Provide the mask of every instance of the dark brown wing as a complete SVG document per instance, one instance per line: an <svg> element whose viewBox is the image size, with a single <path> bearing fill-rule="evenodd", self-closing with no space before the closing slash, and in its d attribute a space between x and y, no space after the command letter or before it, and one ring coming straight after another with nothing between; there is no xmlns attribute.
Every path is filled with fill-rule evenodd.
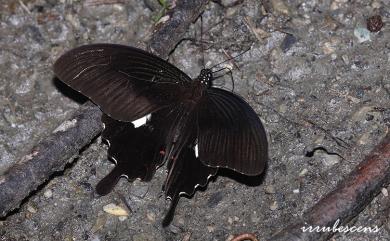
<svg viewBox="0 0 390 241"><path fill-rule="evenodd" d="M194 149L190 147L186 147L181 150L180 154L177 159L170 160L168 174L163 190L164 189L167 197L171 199L171 204L170 208L163 221L163 226L167 226L172 220L174 215L175 208L178 202L181 195L185 194L189 196L193 195L197 186L206 186L210 177L216 175L218 169L216 168L206 166L200 162L198 158L196 158Z"/></svg>
<svg viewBox="0 0 390 241"><path fill-rule="evenodd" d="M105 195L109 193L118 181L120 177L125 176L131 181L138 178L144 181L150 181L154 174L157 167L162 164L162 157L158 158L159 152L159 145L157 128L153 130L152 126L144 125L136 129L132 123L118 121L104 114L103 114L102 118L105 128L101 137L109 143L108 156L116 162L116 165L112 171L98 183L96 190L98 194Z"/></svg>
<svg viewBox="0 0 390 241"><path fill-rule="evenodd" d="M128 46L109 44L93 44L81 46L71 50L60 57L54 65L54 72L59 79L74 89L89 97L92 101L101 107L102 111L115 119L125 121L133 121L177 101L180 95L183 82L192 81L189 77L177 68L164 60L143 50Z"/></svg>
<svg viewBox="0 0 390 241"><path fill-rule="evenodd" d="M268 157L268 145L265 131L261 122L254 110L240 97L230 92L220 89L214 88L210 88L197 107L199 159L206 165L214 167L219 167L228 168L243 174L250 175L258 175L262 173Z"/></svg>

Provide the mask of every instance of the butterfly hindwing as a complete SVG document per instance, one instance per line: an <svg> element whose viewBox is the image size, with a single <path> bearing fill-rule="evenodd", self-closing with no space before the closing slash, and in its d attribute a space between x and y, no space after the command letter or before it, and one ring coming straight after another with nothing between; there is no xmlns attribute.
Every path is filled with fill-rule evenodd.
<svg viewBox="0 0 390 241"><path fill-rule="evenodd" d="M113 44L93 44L82 46L75 48L61 56L54 65L54 71L57 77L66 84L90 98L95 104L99 105L103 112L117 120L128 121L132 121L178 101L183 86L179 83L192 81L189 77L177 68L166 61L145 51L133 47Z"/></svg>
<svg viewBox="0 0 390 241"><path fill-rule="evenodd" d="M163 221L163 225L165 226L170 223L173 217L175 208L179 200L180 195L187 194L185 195L190 196L194 194L196 187L208 185L207 184L210 177L216 175L218 169L216 168L205 166L195 155L195 150L191 147L186 147L181 150L180 154L177 159L171 159L169 165L168 174L163 188L167 197L171 199L171 204L170 208Z"/></svg>
<svg viewBox="0 0 390 241"><path fill-rule="evenodd" d="M250 175L258 175L262 173L268 156L267 149L267 140L264 128L259 118L252 108L240 97L230 92L221 89L213 88L209 88L206 94L202 99L197 108L198 132L199 158L201 162L208 166L228 168L243 174Z"/></svg>
<svg viewBox="0 0 390 241"><path fill-rule="evenodd" d="M141 179L143 181L149 181L153 176L157 167L162 164L162 158L158 158L158 146L160 143L158 140L157 130L147 125L136 128L132 123L118 121L104 114L103 114L102 118L105 128L101 137L109 143L108 156L116 162L115 168L103 179L99 182L96 188L97 192L102 195L108 194L117 182L121 176L125 176L131 181L137 178Z"/></svg>

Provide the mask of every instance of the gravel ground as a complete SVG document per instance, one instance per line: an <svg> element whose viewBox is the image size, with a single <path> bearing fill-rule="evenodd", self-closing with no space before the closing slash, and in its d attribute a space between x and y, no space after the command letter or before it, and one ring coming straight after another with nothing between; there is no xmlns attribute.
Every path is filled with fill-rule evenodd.
<svg viewBox="0 0 390 241"><path fill-rule="evenodd" d="M169 205L160 191L166 171L161 168L150 183L120 181L112 194L99 198L94 192L94 186L113 166L106 159L106 147L99 138L93 141L64 172L58 173L25 200L22 206L0 222L0 240L203 240L228 240L237 233L254 232L262 241L299 216L335 186L387 133L390 123L390 33L389 29L390 1L337 0L329 1L270 0L263 4L259 1L246 1L239 5L225 7L211 2L203 15L206 66L212 65L252 47L232 63L235 91L248 101L263 120L269 139L270 156L266 173L261 178L248 180L227 173L213 180L205 190L198 191L191 199L183 198L179 204L172 225L165 229L161 227L161 220ZM161 7L154 1L105 1L49 0L4 0L0 5L0 175L70 115L84 99L74 97L72 92L54 79L52 64L65 51L85 43L104 42L137 45L148 40ZM382 191L364 211L348 225L380 228L376 233L338 233L332 238L337 241L354 240L390 240L390 202L385 186ZM183 41L175 50L168 60L194 78L201 70L200 21L196 21L186 35L194 41ZM385 26L378 32L368 32L365 21L373 15L381 15ZM102 208L108 204L117 204L127 212L129 216L121 217L107 213ZM228 77L216 84L230 91L232 83ZM231 5L236 1L222 0L222 4Z"/></svg>

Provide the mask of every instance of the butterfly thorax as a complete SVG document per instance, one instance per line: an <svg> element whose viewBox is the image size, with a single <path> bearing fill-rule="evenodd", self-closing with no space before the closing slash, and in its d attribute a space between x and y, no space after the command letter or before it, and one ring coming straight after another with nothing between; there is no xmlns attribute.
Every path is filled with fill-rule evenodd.
<svg viewBox="0 0 390 241"><path fill-rule="evenodd" d="M208 88L210 88L212 84L212 80L213 76L212 75L212 71L209 69L202 69L201 72L197 78L196 78L185 87L188 91L183 91L184 96L181 97L185 100L196 103L198 103L198 102L204 94Z"/></svg>
<svg viewBox="0 0 390 241"><path fill-rule="evenodd" d="M196 81L208 88L210 88L212 85L213 74L211 70L212 69L202 69L199 75L195 80Z"/></svg>

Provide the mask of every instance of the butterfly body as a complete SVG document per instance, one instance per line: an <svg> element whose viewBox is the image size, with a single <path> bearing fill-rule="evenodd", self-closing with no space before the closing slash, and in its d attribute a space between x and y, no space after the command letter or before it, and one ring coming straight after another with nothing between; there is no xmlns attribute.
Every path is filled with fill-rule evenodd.
<svg viewBox="0 0 390 241"><path fill-rule="evenodd" d="M102 137L110 143L108 155L117 162L117 167L99 183L97 191L103 195L111 190L121 175L133 181L136 177L147 182L153 175L156 168L167 162L168 175L163 188L168 198L172 199L171 210L163 223L169 223L173 216L173 210L181 194L193 195L195 187L206 185L209 177L215 175L219 168L227 168L249 176L261 175L268 157L268 145L264 128L258 116L245 100L233 93L212 86L213 74L212 69L203 69L197 78L192 79L180 70L166 61L143 50L127 46L111 44L90 44L73 49L61 56L54 65L54 72L61 81L90 98L105 113L102 118L105 128ZM151 119L143 126L136 128L130 122L152 113ZM195 146L197 146L197 155L195 155Z"/></svg>

